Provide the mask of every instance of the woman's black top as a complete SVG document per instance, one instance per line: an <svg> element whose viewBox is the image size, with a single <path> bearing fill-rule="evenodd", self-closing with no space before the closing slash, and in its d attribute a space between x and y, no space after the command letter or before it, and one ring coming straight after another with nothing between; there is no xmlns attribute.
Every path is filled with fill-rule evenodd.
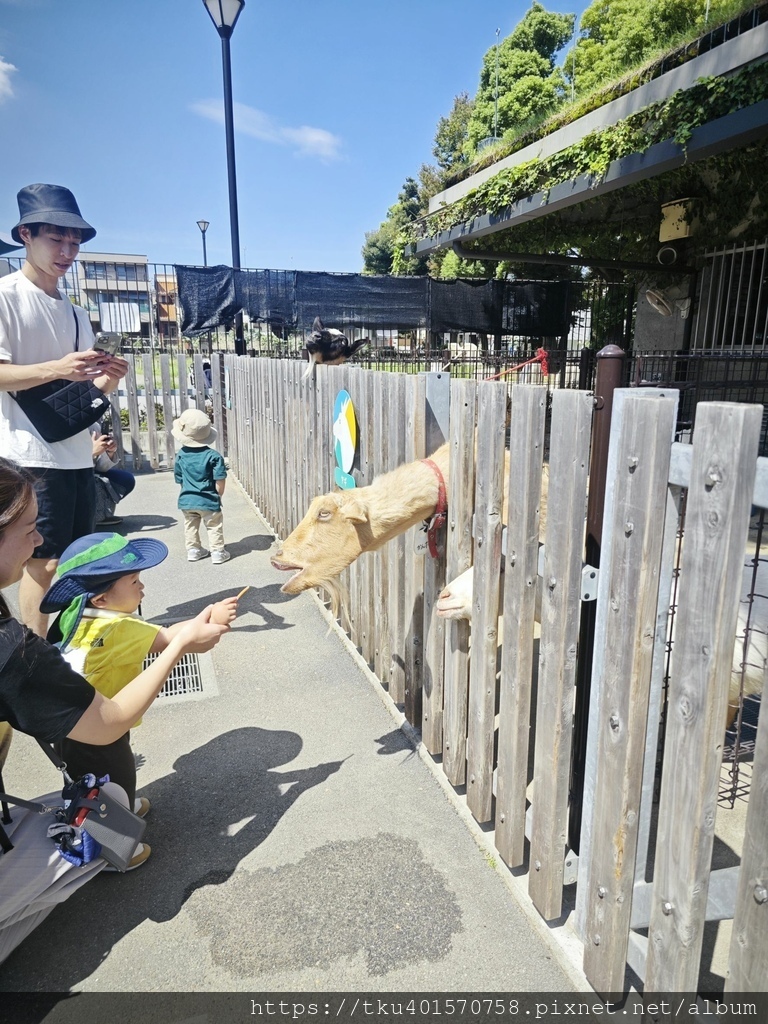
<svg viewBox="0 0 768 1024"><path fill-rule="evenodd" d="M0 721L8 721L16 730L47 742L63 739L75 726L94 698L95 690L83 677L72 669L57 649L12 618L0 619Z"/></svg>

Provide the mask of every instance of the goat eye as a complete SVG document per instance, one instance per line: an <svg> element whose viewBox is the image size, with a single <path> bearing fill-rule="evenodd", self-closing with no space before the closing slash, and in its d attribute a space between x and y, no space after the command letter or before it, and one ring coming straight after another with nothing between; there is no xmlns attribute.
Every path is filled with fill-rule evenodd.
<svg viewBox="0 0 768 1024"><path fill-rule="evenodd" d="M318 513L318 519L322 521L328 521L332 516L332 511L325 509L321 509Z"/></svg>

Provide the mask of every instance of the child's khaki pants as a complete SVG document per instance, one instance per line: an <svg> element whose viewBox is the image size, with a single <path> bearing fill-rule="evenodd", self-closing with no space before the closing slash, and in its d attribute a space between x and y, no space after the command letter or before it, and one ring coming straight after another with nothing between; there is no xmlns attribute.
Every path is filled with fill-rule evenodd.
<svg viewBox="0 0 768 1024"><path fill-rule="evenodd" d="M183 510L184 521L184 536L186 549L201 548L200 531L201 521L205 526L208 536L209 547L211 551L220 551L224 549L225 545L223 533L223 514L221 510L216 511L204 510L185 510Z"/></svg>

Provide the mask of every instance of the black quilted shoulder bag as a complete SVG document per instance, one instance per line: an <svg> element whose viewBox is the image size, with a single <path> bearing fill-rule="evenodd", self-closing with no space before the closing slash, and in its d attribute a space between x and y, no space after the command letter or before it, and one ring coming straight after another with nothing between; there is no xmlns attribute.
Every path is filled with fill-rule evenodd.
<svg viewBox="0 0 768 1024"><path fill-rule="evenodd" d="M59 379L24 390L10 393L42 438L48 442L62 441L84 430L103 416L109 407L109 398L90 381L70 381ZM72 307L76 330L75 351L79 351L79 323L74 307Z"/></svg>

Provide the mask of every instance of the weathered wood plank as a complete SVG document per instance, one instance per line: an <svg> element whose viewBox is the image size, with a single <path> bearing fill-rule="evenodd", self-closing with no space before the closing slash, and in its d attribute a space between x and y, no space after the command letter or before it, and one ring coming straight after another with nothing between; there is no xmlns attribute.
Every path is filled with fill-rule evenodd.
<svg viewBox="0 0 768 1024"><path fill-rule="evenodd" d="M200 411L205 411L205 394L207 383L203 368L203 356L197 353L193 357L193 365L192 384L194 392L195 405Z"/></svg>
<svg viewBox="0 0 768 1024"><path fill-rule="evenodd" d="M450 446L450 469L448 489L448 510L446 574L449 583L472 565L472 522L475 488L475 428L477 384L474 380L451 380ZM462 620L447 621L445 632L443 734L443 769L449 781L456 787L466 782L467 705L469 681L469 623ZM431 699L429 706L433 719L430 752L439 753L439 729L435 718L440 712L439 701Z"/></svg>
<svg viewBox="0 0 768 1024"><path fill-rule="evenodd" d="M223 389L222 385L223 373L223 359L221 353L212 353L210 359L211 363L213 418L213 423L219 434L218 450L224 455L228 454L226 426L223 407Z"/></svg>
<svg viewBox="0 0 768 1024"><path fill-rule="evenodd" d="M445 667L446 621L435 613L437 601L446 581L447 526L438 533L438 558L424 557L423 590L424 596L422 641L423 649L420 703L414 710L414 724L421 724L423 741L430 752L439 752L442 748L442 730L443 682ZM432 454L448 440L450 416L450 376L446 373L426 373L425 378L425 454ZM448 491L451 474L445 485ZM425 701L430 710L425 714Z"/></svg>
<svg viewBox="0 0 768 1024"><path fill-rule="evenodd" d="M375 467L376 451L381 438L375 431L374 425L375 417L375 380L376 374L367 369L358 371L363 378L366 410L364 435L365 439L361 449L361 472L364 464L363 482L366 486L372 483L375 477ZM374 553L366 559L367 580L369 588L366 603L368 641L365 651L366 661L372 668L375 664L381 628L378 612L380 602L376 590L376 561Z"/></svg>
<svg viewBox="0 0 768 1024"><path fill-rule="evenodd" d="M420 726L423 668L424 592L425 556L416 554L414 547L416 530L409 530L406 536L405 578L403 592L405 616L405 677L404 712L408 722L416 726ZM422 376L405 376L406 408L404 461L410 462L426 457L426 379Z"/></svg>
<svg viewBox="0 0 768 1024"><path fill-rule="evenodd" d="M128 372L124 379L126 392L127 405L129 413L129 427L131 448L132 468L134 473L140 472L143 467L143 462L140 433L140 418L138 398L138 392L135 368L135 362L130 360Z"/></svg>
<svg viewBox="0 0 768 1024"><path fill-rule="evenodd" d="M659 591L663 532L659 527L665 513L670 450L675 424L676 402L660 396L653 400L624 389L614 395L613 420L607 477L608 496L601 554L598 613L607 619L599 680L593 675L592 699L597 701L597 755L589 897L583 969L594 988L601 993L618 992L623 988L629 938L650 686Z"/></svg>
<svg viewBox="0 0 768 1024"><path fill-rule="evenodd" d="M388 685L390 677L391 660L389 612L389 561L387 545L373 552L374 568L374 603L377 626L376 636L374 644L374 670L384 686ZM384 373L373 373L373 431L377 441L373 454L373 479L387 471L390 465L389 446L388 407L389 393Z"/></svg>
<svg viewBox="0 0 768 1024"><path fill-rule="evenodd" d="M163 433L167 469L174 469L176 446L172 432L174 415L170 355L163 352L160 356L161 389L164 426L163 424Z"/></svg>
<svg viewBox="0 0 768 1024"><path fill-rule="evenodd" d="M533 812L530 851L529 893L537 909L547 921L558 917L561 912L567 818L574 689L579 622L586 487L593 397L585 392L561 391L553 393L550 453L550 474L543 584L534 766Z"/></svg>
<svg viewBox="0 0 768 1024"><path fill-rule="evenodd" d="M751 790L747 812L741 865L738 884L725 993L752 992L764 992L768 975L768 714L764 709L759 721L752 768Z"/></svg>
<svg viewBox="0 0 768 1024"><path fill-rule="evenodd" d="M540 502L546 417L547 389L541 386L514 385L511 394L509 479L507 483L508 514L504 587L504 615L500 695L495 844L506 864L512 867L522 865L524 857L526 798L531 720L532 677L534 665L534 628L538 569Z"/></svg>
<svg viewBox="0 0 768 1024"><path fill-rule="evenodd" d="M189 382L186 357L183 352L178 352L176 358L179 398L179 416L189 407L189 396L188 394Z"/></svg>
<svg viewBox="0 0 768 1024"><path fill-rule="evenodd" d="M390 664L390 680L389 693L395 703L402 704L405 696L404 647L404 612L402 593L404 579L405 545L404 535L400 535L386 545L389 556L389 586ZM405 444L404 374L391 374L389 412L390 470L404 462Z"/></svg>
<svg viewBox="0 0 768 1024"><path fill-rule="evenodd" d="M505 383L485 382L478 388L478 426L477 467L474 524L474 573L467 746L467 805L478 822L490 821L492 815L498 630L504 476L504 425L506 416L507 388Z"/></svg>
<svg viewBox="0 0 768 1024"><path fill-rule="evenodd" d="M681 567L680 593L668 702L666 733L645 992L696 991L704 928L726 710L741 587L742 561L746 543L763 407L721 403L698 403Z"/></svg>

